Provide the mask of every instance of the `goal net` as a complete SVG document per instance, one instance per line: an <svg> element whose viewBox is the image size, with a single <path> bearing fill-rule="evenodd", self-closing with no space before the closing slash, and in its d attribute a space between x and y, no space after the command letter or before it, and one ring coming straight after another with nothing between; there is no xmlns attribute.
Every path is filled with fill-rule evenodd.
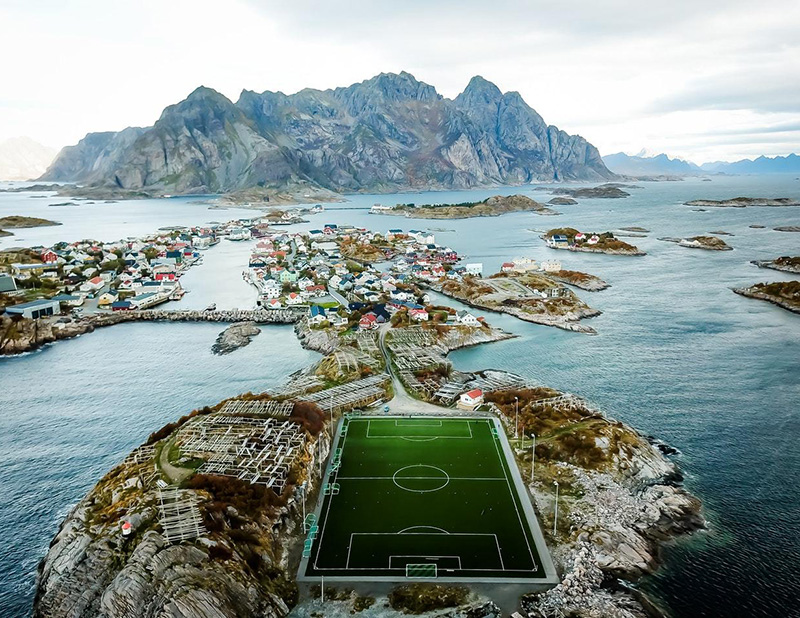
<svg viewBox="0 0 800 618"><path fill-rule="evenodd" d="M406 564L406 578L437 578L437 564L423 563L425 564Z"/></svg>

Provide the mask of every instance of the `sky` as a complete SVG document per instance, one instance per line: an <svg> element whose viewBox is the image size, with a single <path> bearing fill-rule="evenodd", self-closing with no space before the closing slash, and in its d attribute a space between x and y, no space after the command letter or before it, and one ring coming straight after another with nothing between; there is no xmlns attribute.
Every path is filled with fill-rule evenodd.
<svg viewBox="0 0 800 618"><path fill-rule="evenodd" d="M348 85L384 72L408 71L449 98L457 96L473 75L480 74L504 91L515 90L552 125L586 138L604 153L664 152L700 163L800 152L800 3L796 0L672 0L658 3L626 0L491 0L351 0L225 0L0 0L0 140L23 135L56 148L76 142L88 132L154 124L165 106L180 101L199 85L210 86L235 101L242 90L295 92L306 87L322 89Z"/></svg>

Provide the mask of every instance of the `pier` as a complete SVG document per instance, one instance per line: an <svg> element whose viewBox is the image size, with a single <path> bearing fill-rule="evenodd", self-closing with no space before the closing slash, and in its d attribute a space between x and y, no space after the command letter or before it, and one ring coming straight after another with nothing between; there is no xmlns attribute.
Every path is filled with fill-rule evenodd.
<svg viewBox="0 0 800 618"><path fill-rule="evenodd" d="M305 308L286 308L274 310L266 309L243 310L237 309L208 311L202 310L137 310L123 311L106 314L94 314L87 317L94 322L94 326L104 326L133 321L156 321L232 323L250 321L260 324L276 323L289 324L297 322L305 313Z"/></svg>

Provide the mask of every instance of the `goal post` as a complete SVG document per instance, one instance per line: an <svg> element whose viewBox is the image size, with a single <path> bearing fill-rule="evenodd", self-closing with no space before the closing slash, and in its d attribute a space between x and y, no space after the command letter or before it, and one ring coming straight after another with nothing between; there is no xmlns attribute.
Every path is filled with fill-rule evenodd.
<svg viewBox="0 0 800 618"><path fill-rule="evenodd" d="M437 565L430 563L423 563L419 564L406 564L406 578L412 579L413 578L423 578L430 579L437 578Z"/></svg>

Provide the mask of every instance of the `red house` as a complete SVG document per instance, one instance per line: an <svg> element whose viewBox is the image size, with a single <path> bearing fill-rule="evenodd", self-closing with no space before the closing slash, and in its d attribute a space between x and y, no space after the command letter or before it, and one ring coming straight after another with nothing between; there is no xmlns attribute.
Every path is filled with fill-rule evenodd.
<svg viewBox="0 0 800 618"><path fill-rule="evenodd" d="M41 253L41 258L44 263L54 263L58 260L58 256L53 250L47 249Z"/></svg>
<svg viewBox="0 0 800 618"><path fill-rule="evenodd" d="M359 324L359 328L367 330L371 330L375 329L379 327L377 320L377 316L371 312L366 314L360 319Z"/></svg>

